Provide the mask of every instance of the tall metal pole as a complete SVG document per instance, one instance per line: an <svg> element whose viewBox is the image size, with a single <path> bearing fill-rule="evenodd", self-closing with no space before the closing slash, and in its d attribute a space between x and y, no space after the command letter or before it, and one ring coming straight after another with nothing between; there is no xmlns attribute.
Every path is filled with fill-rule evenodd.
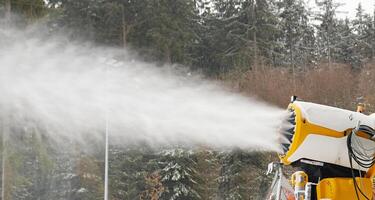
<svg viewBox="0 0 375 200"><path fill-rule="evenodd" d="M108 158L109 140L109 129L108 110L108 96L109 95L105 94L105 99L106 97L105 104L106 102L105 119L105 175L104 180L105 178L104 185L104 200L108 200ZM105 71L105 91L107 94L108 88L108 66L106 66Z"/></svg>
<svg viewBox="0 0 375 200"><path fill-rule="evenodd" d="M2 177L1 196L1 200L5 200L6 192L5 193L6 185L6 170L7 154L6 147L7 139L7 135L9 130L8 128L9 124L4 120L8 120L3 116L1 120L2 124L1 123L2 127Z"/></svg>
<svg viewBox="0 0 375 200"><path fill-rule="evenodd" d="M2 138L2 182L1 195L1 199L4 200L5 200L5 164L6 160L5 155L6 157L5 146L5 128L3 127ZM3 126L6 125L3 122Z"/></svg>
<svg viewBox="0 0 375 200"><path fill-rule="evenodd" d="M108 130L108 115L106 111L106 120L105 137L105 175L104 196L104 200L108 200L108 145L109 147L108 138L109 133Z"/></svg>

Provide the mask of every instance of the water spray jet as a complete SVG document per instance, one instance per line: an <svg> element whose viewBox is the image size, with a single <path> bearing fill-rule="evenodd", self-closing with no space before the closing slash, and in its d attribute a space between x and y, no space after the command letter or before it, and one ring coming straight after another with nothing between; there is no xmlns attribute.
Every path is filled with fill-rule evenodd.
<svg viewBox="0 0 375 200"><path fill-rule="evenodd" d="M27 120L38 125L44 130L46 137L53 138L57 144L67 138L84 148L90 145L86 138L88 134L92 140L103 141L103 133L105 133L104 142L105 146L104 199L108 199L108 157L109 141L125 146L140 143L145 143L157 147L176 145L193 147L204 145L214 149L240 148L248 150L280 151L277 145L277 123L284 112L280 109L250 97L236 93L216 82L209 81L185 69L171 65L159 66L137 60L130 54L115 49L92 46L85 46L70 44L58 38L39 38L25 30L9 29L0 26L0 43L9 44L0 46L0 91L2 95L0 107L4 112L2 116L22 116L13 118L13 124L24 124Z"/></svg>

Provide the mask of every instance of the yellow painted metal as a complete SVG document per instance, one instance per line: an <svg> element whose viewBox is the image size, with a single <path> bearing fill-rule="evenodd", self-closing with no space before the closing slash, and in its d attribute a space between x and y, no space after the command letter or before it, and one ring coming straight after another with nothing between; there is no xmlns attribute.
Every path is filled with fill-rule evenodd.
<svg viewBox="0 0 375 200"><path fill-rule="evenodd" d="M318 200L322 199L337 200L357 200L354 183L352 178L326 178L319 182L317 186L317 192ZM372 181L368 178L362 178L356 177L356 181L358 185L362 191L369 199L373 199L372 185ZM367 200L358 190L360 200Z"/></svg>
<svg viewBox="0 0 375 200"><path fill-rule="evenodd" d="M366 112L365 111L365 105L363 103L359 103L357 106L357 112L362 113Z"/></svg>
<svg viewBox="0 0 375 200"><path fill-rule="evenodd" d="M366 177L369 178L375 178L375 165L373 165L368 171L366 174Z"/></svg>
<svg viewBox="0 0 375 200"><path fill-rule="evenodd" d="M308 175L303 171L298 171L294 173L293 172L291 179L291 183L294 188L295 199L298 200L304 200L305 198L305 188L308 182Z"/></svg>
<svg viewBox="0 0 375 200"><path fill-rule="evenodd" d="M307 119L303 118L301 109L300 109L296 104L292 103L287 108L294 111L296 115L295 122L296 122L295 129L295 133L293 137L293 139L288 151L287 151L285 155L279 155L279 157L281 161L284 165L290 165L291 163L288 159L289 157L295 153L295 152L300 146L308 135L311 134L327 136L337 138L345 137L346 136L350 133L352 129L349 129L341 132L330 129L317 125L314 124L308 121ZM357 135L364 138L369 138L368 135L358 131Z"/></svg>
<svg viewBox="0 0 375 200"><path fill-rule="evenodd" d="M282 163L286 165L290 165L291 163L288 159L299 147L303 142L308 135L310 134L323 135L337 138L344 137L346 132L340 132L316 125L309 122L305 119L302 117L302 113L300 108L295 104L291 103L288 108L289 109L294 110L294 111L296 115L295 121L296 121L295 129L295 133L293 139L288 151L285 155L280 155L280 159Z"/></svg>
<svg viewBox="0 0 375 200"><path fill-rule="evenodd" d="M291 178L291 182L292 186L300 188L304 188L306 185L308 181L308 175L303 171L298 171L294 173L293 173Z"/></svg>

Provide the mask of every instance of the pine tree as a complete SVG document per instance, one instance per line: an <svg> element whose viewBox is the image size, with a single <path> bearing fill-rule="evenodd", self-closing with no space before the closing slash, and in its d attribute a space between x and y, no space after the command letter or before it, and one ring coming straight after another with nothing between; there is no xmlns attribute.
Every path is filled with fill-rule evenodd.
<svg viewBox="0 0 375 200"><path fill-rule="evenodd" d="M228 200L255 199L262 199L265 192L265 185L271 181L264 176L264 169L268 163L266 158L268 154L262 153L248 152L236 149L231 152L221 152L221 158L222 166L220 176L218 179L219 181L219 199Z"/></svg>
<svg viewBox="0 0 375 200"><path fill-rule="evenodd" d="M336 11L339 6L339 4L334 3L333 0L323 0L317 3L318 7L319 5L320 12L316 15L315 19L321 23L316 26L317 32L317 40L318 52L320 52L320 57L324 61L328 62L329 66L334 62L335 54L334 48L337 41L340 37L338 36L337 27Z"/></svg>
<svg viewBox="0 0 375 200"><path fill-rule="evenodd" d="M284 65L291 66L294 72L298 66L299 67L307 66L313 64L315 60L315 39L313 27L309 23L309 12L306 8L303 1L297 0L284 0L278 4L281 11L279 15L281 24L280 22L281 35L279 41L281 46L279 59L282 61L276 62L280 65Z"/></svg>
<svg viewBox="0 0 375 200"><path fill-rule="evenodd" d="M354 32L356 33L355 52L356 50L357 54L361 55L361 61L364 61L365 59L372 58L373 56L373 50L374 36L375 38L373 25L374 26L373 22L373 18L369 15L364 13L364 11L361 5L362 4L359 4L357 10L356 17L353 21Z"/></svg>
<svg viewBox="0 0 375 200"><path fill-rule="evenodd" d="M364 42L367 47L366 49L367 49L365 53L365 57L371 59L371 60L374 58L375 54L375 16L375 12L373 16L369 15L365 15L365 22L366 26Z"/></svg>
<svg viewBox="0 0 375 200"><path fill-rule="evenodd" d="M69 35L73 38L85 39L88 40L95 41L95 36L96 34L95 27L98 15L98 6L102 1L94 2L96 1L86 0L75 1L65 0L52 0L48 2L51 7L56 7L56 12L60 13L55 17L51 23L55 25L51 27L58 30L64 28L65 28L73 32Z"/></svg>
<svg viewBox="0 0 375 200"><path fill-rule="evenodd" d="M0 0L0 6L3 5L8 9L15 14L22 15L28 19L35 19L39 18L43 16L47 13L47 9L45 1L41 0L30 0L26 1L22 0Z"/></svg>
<svg viewBox="0 0 375 200"><path fill-rule="evenodd" d="M136 147L122 148L117 146L111 147L110 158L110 169L109 173L110 179L110 184L111 192L110 190L111 199L141 199L141 197L150 197L150 194L148 186L149 185L148 178L153 174L157 174L158 170L157 160L157 156L146 147Z"/></svg>
<svg viewBox="0 0 375 200"><path fill-rule="evenodd" d="M212 13L205 17L202 25L203 29L198 52L203 52L197 64L199 66L206 67L205 71L211 74L217 75L235 69L246 70L256 66L264 61L271 63L276 46L275 38L278 33L276 27L277 19L273 12L274 5L273 1L238 0L234 1L213 1L214 7Z"/></svg>
<svg viewBox="0 0 375 200"><path fill-rule="evenodd" d="M194 27L195 13L196 15L194 1L190 0L159 0L157 1L145 1L147 2L139 16L142 23L134 27L134 34L129 35L130 39L137 50L148 55L152 59L168 63L180 63L189 65L191 61L189 53L189 49L192 43L195 39Z"/></svg>
<svg viewBox="0 0 375 200"><path fill-rule="evenodd" d="M253 0L249 2L255 2L254 8L254 12L253 16L255 21L252 26L252 30L257 31L253 35L253 41L257 48L254 49L258 52L254 52L255 60L255 64L259 63L260 58L259 57L264 58L268 64L272 63L272 59L274 55L275 49L278 45L276 39L280 32L277 28L279 21L275 13L276 6L274 0L262 1L264 0L257 0L255 1Z"/></svg>
<svg viewBox="0 0 375 200"><path fill-rule="evenodd" d="M101 169L98 161L93 157L89 155L82 155L77 159L76 171L78 178L77 186L75 185L76 190L74 192L72 199L83 200L102 199L104 185L103 187L103 181L101 175Z"/></svg>
<svg viewBox="0 0 375 200"><path fill-rule="evenodd" d="M227 71L235 65L235 62L239 49L243 43L240 35L241 33L241 24L237 23L240 1L212 1L212 8L206 9L200 16L201 20L197 27L198 39L193 49L194 57L193 65L204 72L209 75L217 75L226 71Z"/></svg>
<svg viewBox="0 0 375 200"><path fill-rule="evenodd" d="M201 190L200 191L201 199L208 200L214 200L218 199L219 185L217 178L219 177L220 169L220 161L218 155L218 153L214 151L205 149L207 150L199 150L199 151L195 153L197 158L197 165L196 169L200 178L200 186Z"/></svg>
<svg viewBox="0 0 375 200"><path fill-rule="evenodd" d="M221 158L222 162L222 166L220 175L219 180L219 195L220 199L229 200L236 200L243 199L244 197L239 186L242 182L242 178L240 175L240 173L242 169L241 157L241 153L242 152L238 151L237 152L227 153L222 154L223 157Z"/></svg>
<svg viewBox="0 0 375 200"><path fill-rule="evenodd" d="M353 28L351 25L350 21L347 17L345 20L342 20L338 21L338 30L340 34L341 38L341 41L336 45L337 53L336 59L338 62L345 63L349 63L353 66L357 66L359 65L361 61L360 56L355 49L355 42L357 37L356 36L353 32Z"/></svg>
<svg viewBox="0 0 375 200"><path fill-rule="evenodd" d="M360 3L359 2L357 9L356 17L353 21L353 30L355 34L354 43L354 50L356 58L356 62L351 64L355 67L363 66L362 65L362 60L363 60L368 46L367 46L365 41L366 35L366 31L367 27L366 27L364 11Z"/></svg>
<svg viewBox="0 0 375 200"><path fill-rule="evenodd" d="M12 199L34 199L38 197L45 199L49 198L51 194L50 185L53 169L53 162L48 151L50 142L47 138L43 136L43 132L33 123L22 123L11 121L10 122L7 129L8 133L6 149L6 157L3 161L5 165L3 169L5 178L4 186L5 190L5 198Z"/></svg>
<svg viewBox="0 0 375 200"><path fill-rule="evenodd" d="M193 153L182 149L175 149L168 151L163 151L160 163L161 163L161 172L160 170L161 179L164 189L164 191L161 196L161 199L170 200L188 200L201 199L197 188L199 183L196 170L196 160Z"/></svg>

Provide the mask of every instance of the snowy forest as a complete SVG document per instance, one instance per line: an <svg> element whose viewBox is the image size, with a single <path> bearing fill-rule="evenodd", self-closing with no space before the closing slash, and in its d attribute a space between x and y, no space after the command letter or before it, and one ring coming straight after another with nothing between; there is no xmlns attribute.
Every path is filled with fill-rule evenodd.
<svg viewBox="0 0 375 200"><path fill-rule="evenodd" d="M85 42L118 49L127 49L145 62L157 63L158 67L166 64L185 68L210 80L219 82L232 91L256 98L281 108L287 107L290 95L296 95L305 100L353 110L359 102L365 104L368 112L375 112L375 13L367 14L359 3L354 18L339 18L340 4L333 0L320 0L316 2L317 10L310 9L306 1L299 0L49 0L0 0L0 18L11 20L18 28L27 27L35 24L47 27L48 34L55 35L63 34L72 41ZM238 148L226 150L218 150L203 146L192 150L185 147L173 146L156 150L143 143L125 147L109 143L109 199L192 200L224 200L263 199L273 177L266 176L267 164L278 158L273 152L256 152ZM6 143L2 136L1 149L8 157L1 159L3 175L1 180L3 200L19 199L36 200L86 200L103 199L104 187L104 145L94 139L88 149L68 141L58 149L54 148L56 141L44 134L44 130L14 126Z"/></svg>

